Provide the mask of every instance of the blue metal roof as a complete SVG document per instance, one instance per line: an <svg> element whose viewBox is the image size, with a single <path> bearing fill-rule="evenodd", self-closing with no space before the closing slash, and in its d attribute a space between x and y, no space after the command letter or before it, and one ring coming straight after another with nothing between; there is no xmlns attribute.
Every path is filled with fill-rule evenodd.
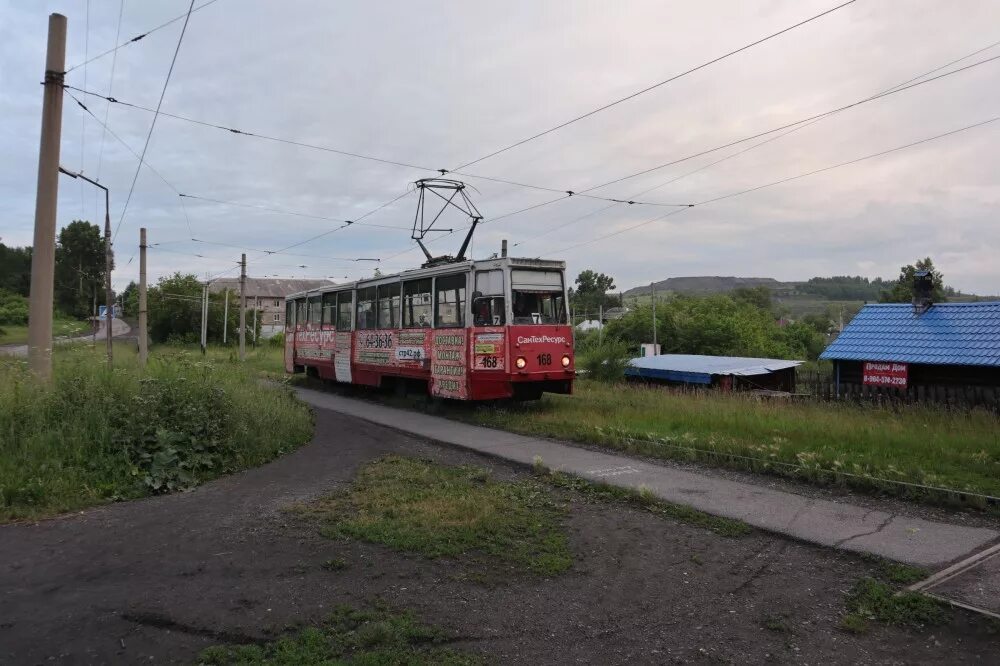
<svg viewBox="0 0 1000 666"><path fill-rule="evenodd" d="M921 314L916 314L911 304L874 304L865 306L819 358L832 360L883 361L943 365L1000 366L1000 302L980 302L976 303L949 303L935 304Z"/></svg>
<svg viewBox="0 0 1000 666"><path fill-rule="evenodd" d="M712 375L726 375L749 376L765 374L778 370L800 365L803 361L793 361L776 359L699 355L666 354L662 355L634 358L624 373L628 376L692 383L710 384Z"/></svg>

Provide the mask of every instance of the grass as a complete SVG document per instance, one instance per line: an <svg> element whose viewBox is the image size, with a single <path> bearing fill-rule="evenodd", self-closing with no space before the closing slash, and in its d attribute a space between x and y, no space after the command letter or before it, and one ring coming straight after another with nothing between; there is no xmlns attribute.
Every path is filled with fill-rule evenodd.
<svg viewBox="0 0 1000 666"><path fill-rule="evenodd" d="M557 487L578 493L580 497L592 501L620 503L640 508L660 517L667 518L709 530L724 537L737 537L749 534L753 529L742 521L710 515L687 506L664 501L649 492L637 491L608 484L596 483L577 477L557 472L545 472L539 477ZM536 474L539 474L541 465L536 461Z"/></svg>
<svg viewBox="0 0 1000 666"><path fill-rule="evenodd" d="M224 645L207 648L200 656L199 663L214 666L255 666L259 665L294 666L313 664L388 664L461 666L483 663L477 655L446 648L442 644L453 639L440 629L420 624L410 612L394 613L383 605L370 610L357 610L341 605L321 626L305 628L291 635L260 645Z"/></svg>
<svg viewBox="0 0 1000 666"><path fill-rule="evenodd" d="M58 318L53 321L53 333L54 337L71 336L80 336L91 333L90 323L73 319ZM15 325L0 325L0 345L17 344L26 344L28 337L28 326Z"/></svg>
<svg viewBox="0 0 1000 666"><path fill-rule="evenodd" d="M492 479L485 469L469 466L444 466L418 459L388 456L362 467L350 488L313 503L296 507L297 512L322 520L322 534L332 538L347 537L386 545L400 551L420 554L429 558L464 556L502 562L513 568L540 575L554 575L566 570L573 564L562 522L564 509L557 504L545 486L533 480L502 482Z"/></svg>
<svg viewBox="0 0 1000 666"><path fill-rule="evenodd" d="M747 396L700 392L684 393L655 388L581 380L576 383L574 396L546 395L541 401L520 405L453 411L458 417L484 425L537 436L548 436L592 444L628 453L663 458L693 460L779 474L821 484L838 483L870 491L888 492L923 499L957 501L957 493L976 493L1000 497L1000 417L981 411L952 411L922 405L900 410L839 404L772 401ZM896 481L953 489L955 495L900 486ZM976 497L962 499L976 503Z"/></svg>
<svg viewBox="0 0 1000 666"><path fill-rule="evenodd" d="M898 592L892 584L869 577L864 577L856 583L847 596L847 613L842 620L840 628L853 633L863 633L867 631L871 622L917 629L944 624L949 621L950 615L945 605L934 599L918 593L908 591Z"/></svg>
<svg viewBox="0 0 1000 666"><path fill-rule="evenodd" d="M54 353L54 382L43 386L32 379L23 360L0 358L0 522L40 518L96 504L183 489L227 473L260 465L306 442L313 432L310 410L283 387L262 385L258 369L231 362L221 352L206 356L169 348L155 348L146 371L139 370L133 347L116 344L115 369L109 370L103 361L104 346L57 347Z"/></svg>

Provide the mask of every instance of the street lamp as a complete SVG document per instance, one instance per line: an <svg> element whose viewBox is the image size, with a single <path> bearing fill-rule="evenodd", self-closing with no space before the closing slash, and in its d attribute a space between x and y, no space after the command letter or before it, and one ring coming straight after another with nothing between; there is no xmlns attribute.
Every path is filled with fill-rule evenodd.
<svg viewBox="0 0 1000 666"><path fill-rule="evenodd" d="M82 179L103 190L105 195L105 253L106 327L106 342L108 363L109 367L113 367L112 324L114 309L113 294L111 283L112 252L111 243L111 230L109 212L109 192L108 188L82 174L70 171L60 166L58 171L75 179Z"/></svg>

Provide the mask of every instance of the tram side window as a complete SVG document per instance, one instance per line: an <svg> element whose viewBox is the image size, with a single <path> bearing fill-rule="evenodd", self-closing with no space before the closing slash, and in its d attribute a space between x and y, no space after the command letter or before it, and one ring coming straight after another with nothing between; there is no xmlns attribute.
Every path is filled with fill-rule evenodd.
<svg viewBox="0 0 1000 666"><path fill-rule="evenodd" d="M350 331L352 327L353 301L353 291L346 291L338 293L338 305L336 327L338 331Z"/></svg>
<svg viewBox="0 0 1000 666"><path fill-rule="evenodd" d="M295 302L289 299L285 304L285 326L286 330L290 330L294 328Z"/></svg>
<svg viewBox="0 0 1000 666"><path fill-rule="evenodd" d="M376 296L376 287L369 287L357 290L357 305L356 328L358 330L374 329L376 324L375 312Z"/></svg>
<svg viewBox="0 0 1000 666"><path fill-rule="evenodd" d="M334 324L336 315L336 302L337 294L334 292L328 292L323 294L322 299L322 324L325 326L331 326Z"/></svg>
<svg viewBox="0 0 1000 666"><path fill-rule="evenodd" d="M378 328L382 329L393 328L397 328L399 324L400 294L400 284L398 283L377 286L378 306Z"/></svg>
<svg viewBox="0 0 1000 666"><path fill-rule="evenodd" d="M322 297L319 295L308 297L309 308L308 321L310 325L317 325L321 324L322 316Z"/></svg>
<svg viewBox="0 0 1000 666"><path fill-rule="evenodd" d="M431 326L432 310L432 285L430 279L407 281L403 286L403 328L423 328Z"/></svg>
<svg viewBox="0 0 1000 666"><path fill-rule="evenodd" d="M435 327L464 327L464 318L466 283L466 274L462 274L439 277L436 279L435 320Z"/></svg>
<svg viewBox="0 0 1000 666"><path fill-rule="evenodd" d="M296 299L296 315L295 322L297 328L304 327L308 320L308 305L305 298Z"/></svg>

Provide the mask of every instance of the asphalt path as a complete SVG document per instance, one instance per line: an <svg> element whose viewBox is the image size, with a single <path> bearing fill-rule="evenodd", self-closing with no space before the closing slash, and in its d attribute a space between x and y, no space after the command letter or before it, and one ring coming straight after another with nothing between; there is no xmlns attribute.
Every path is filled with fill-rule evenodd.
<svg viewBox="0 0 1000 666"><path fill-rule="evenodd" d="M75 344L106 340L106 328L103 322L98 330L96 334L89 334L84 336L68 337L58 337L54 339L54 344ZM0 354L3 354L20 357L27 357L28 353L28 347L25 343L24 345L0 345ZM112 319L112 337L115 338L126 336L130 333L131 327L120 319Z"/></svg>
<svg viewBox="0 0 1000 666"><path fill-rule="evenodd" d="M632 489L647 489L664 500L687 505L711 514L742 520L753 526L824 546L879 556L901 562L937 569L999 541L1000 533L994 529L931 520L900 512L889 512L840 501L808 497L770 487L717 477L610 453L596 451L553 440L523 436L301 387L297 392L300 398L315 407L339 411L408 433L529 466L540 460L548 467L590 479Z"/></svg>
<svg viewBox="0 0 1000 666"><path fill-rule="evenodd" d="M363 464L387 454L418 456L446 464L471 464L487 468L499 480L528 477L523 466L424 439L323 408L315 410L316 433L311 443L264 466L210 482L189 492L103 506L41 522L0 526L0 664L106 664L195 663L200 650L217 643L255 643L273 639L296 627L321 622L335 604L364 607L379 603L413 611L420 620L446 630L452 648L483 653L491 663L535 664L786 663L989 663L995 656L995 637L981 619L959 613L952 624L918 636L889 626L861 636L840 631L845 592L862 576L872 574L876 564L853 555L761 531L733 539L636 509L567 495L565 526L574 560L572 571L549 579L513 572L488 585L477 578L476 560L417 557L374 544L322 537L314 524L286 509L346 486ZM348 564L334 571L323 565L333 557Z"/></svg>

